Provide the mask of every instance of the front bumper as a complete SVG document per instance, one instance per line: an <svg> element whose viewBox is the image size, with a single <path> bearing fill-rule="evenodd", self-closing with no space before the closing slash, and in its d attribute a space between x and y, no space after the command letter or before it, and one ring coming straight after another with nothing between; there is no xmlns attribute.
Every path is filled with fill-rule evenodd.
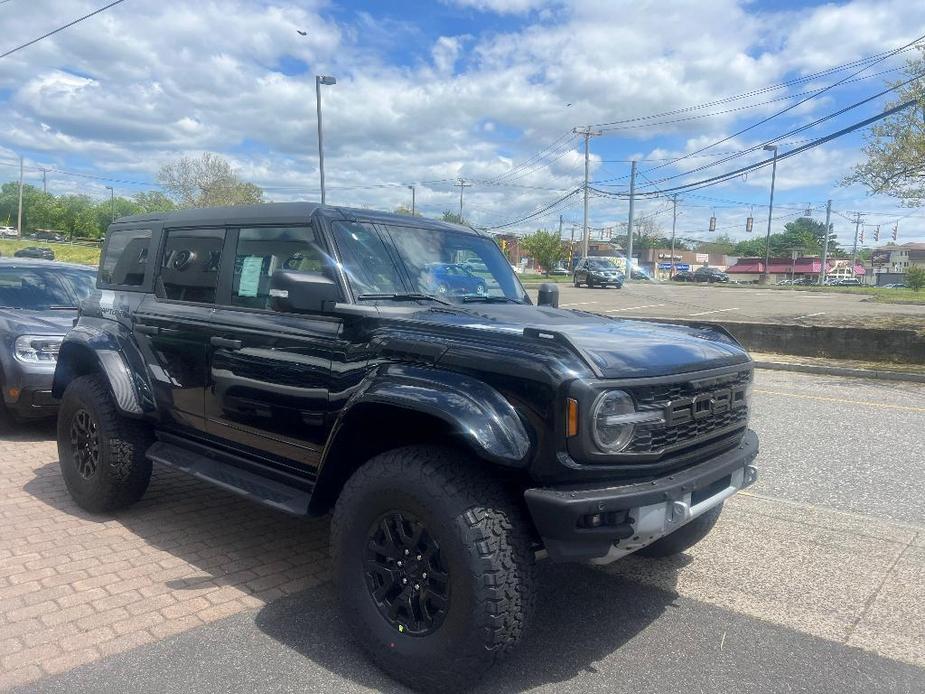
<svg viewBox="0 0 925 694"><path fill-rule="evenodd" d="M5 369L3 388L3 401L7 410L22 418L40 418L53 416L57 411L58 403L51 394L54 371L54 365L25 365L17 363L14 368Z"/></svg>
<svg viewBox="0 0 925 694"><path fill-rule="evenodd" d="M525 499L537 530L550 557L555 561L593 561L597 563L607 563L639 549L672 532L757 480L757 470L751 464L758 452L758 437L753 431L748 430L735 448L689 468L647 481L602 488L537 488L525 490ZM607 521L599 527L582 527L582 520L599 513Z"/></svg>

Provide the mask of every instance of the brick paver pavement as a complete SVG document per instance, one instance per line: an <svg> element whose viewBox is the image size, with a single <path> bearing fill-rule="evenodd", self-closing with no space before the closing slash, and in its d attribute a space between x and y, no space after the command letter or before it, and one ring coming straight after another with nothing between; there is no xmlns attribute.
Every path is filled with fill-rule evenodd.
<svg viewBox="0 0 925 694"><path fill-rule="evenodd" d="M295 518L271 511L178 473L156 467L149 491L138 505L107 517L82 512L69 497L59 472L52 426L27 426L15 434L0 437L0 689L24 683L176 634L311 587L327 579L328 521Z"/></svg>

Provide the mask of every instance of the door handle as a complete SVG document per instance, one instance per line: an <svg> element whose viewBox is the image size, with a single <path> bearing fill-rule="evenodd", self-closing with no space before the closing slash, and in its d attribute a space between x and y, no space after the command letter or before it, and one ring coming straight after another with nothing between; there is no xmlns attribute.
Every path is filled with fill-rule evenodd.
<svg viewBox="0 0 925 694"><path fill-rule="evenodd" d="M147 335L157 335L160 333L160 329L158 326L136 323L134 327L139 333Z"/></svg>
<svg viewBox="0 0 925 694"><path fill-rule="evenodd" d="M210 338L211 345L232 350L237 350L242 348L242 341L237 339L233 339L214 336Z"/></svg>

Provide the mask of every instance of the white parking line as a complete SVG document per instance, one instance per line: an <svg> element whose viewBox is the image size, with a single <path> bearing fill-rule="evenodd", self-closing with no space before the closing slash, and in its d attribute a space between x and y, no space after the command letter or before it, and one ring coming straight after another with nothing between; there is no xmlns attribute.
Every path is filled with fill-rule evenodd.
<svg viewBox="0 0 925 694"><path fill-rule="evenodd" d="M661 303L659 304L646 305L631 307L627 307L615 309L605 310L604 313L609 313L627 311L655 307L661 307L666 305Z"/></svg>
<svg viewBox="0 0 925 694"><path fill-rule="evenodd" d="M737 310L741 310L737 307L732 307L734 308L729 308L713 310L689 314L691 316L698 316L716 313Z"/></svg>
<svg viewBox="0 0 925 694"><path fill-rule="evenodd" d="M588 305L593 305L599 303L596 301L592 301L588 302L564 303L560 305L563 307L581 306Z"/></svg>
<svg viewBox="0 0 925 694"><path fill-rule="evenodd" d="M797 320L816 316L823 315L826 313L824 312L816 312L818 313L813 313L800 316L796 318Z"/></svg>

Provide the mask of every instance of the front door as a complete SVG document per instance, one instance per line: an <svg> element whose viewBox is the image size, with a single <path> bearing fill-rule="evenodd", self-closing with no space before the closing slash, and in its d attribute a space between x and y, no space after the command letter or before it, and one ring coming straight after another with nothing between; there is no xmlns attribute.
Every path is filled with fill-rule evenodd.
<svg viewBox="0 0 925 694"><path fill-rule="evenodd" d="M270 276L278 269L321 274L330 260L322 240L311 225L243 228L229 232L224 267L229 269L230 283L212 317L205 410L207 432L265 453L317 466L333 419L329 396L332 384L332 357L337 351L343 321L332 316L283 313L273 310L269 290Z"/></svg>

